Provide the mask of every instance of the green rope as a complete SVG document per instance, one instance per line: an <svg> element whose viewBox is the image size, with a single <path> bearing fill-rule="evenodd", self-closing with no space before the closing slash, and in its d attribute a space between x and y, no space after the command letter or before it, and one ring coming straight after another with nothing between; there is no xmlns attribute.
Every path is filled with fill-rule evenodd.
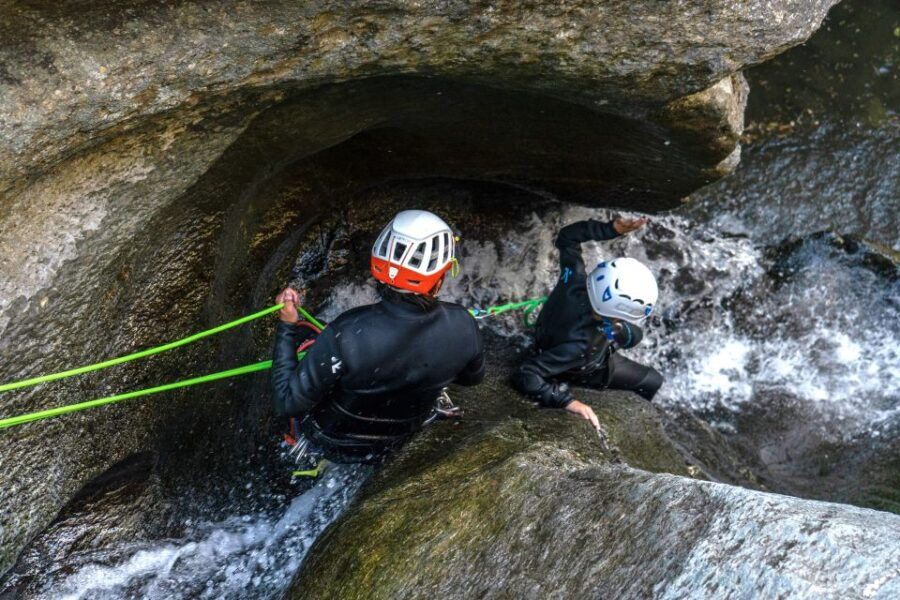
<svg viewBox="0 0 900 600"><path fill-rule="evenodd" d="M154 355L183 346L262 317L281 309L284 305L276 305L205 331L163 345L98 363L38 377L0 385L0 392L18 389L100 370L124 363Z"/></svg>
<svg viewBox="0 0 900 600"><path fill-rule="evenodd" d="M278 304L235 320L166 344L109 360L94 364L16 382L0 385L0 392L18 389L100 370L128 362L151 356L183 346L260 318L280 310L284 305ZM324 329L324 325L300 306L296 306L298 312L320 329Z"/></svg>
<svg viewBox="0 0 900 600"><path fill-rule="evenodd" d="M115 395L51 409L0 419L0 429L72 413L129 399L196 385L265 370L271 368L273 361L263 361L257 363L150 388ZM272 313L283 308L282 303L219 326L164 345L95 364L0 386L0 392L22 388L103 369L116 365L161 353L196 341ZM481 309L471 309L470 313L478 319L520 308L526 308L526 317L546 300L546 297ZM326 326L298 305L298 312L321 330ZM301 353L297 356L301 358L307 353Z"/></svg>
<svg viewBox="0 0 900 600"><path fill-rule="evenodd" d="M30 413L4 419L0 419L0 430L30 422L81 411L96 407L119 402L125 400L205 383L265 370L271 368L273 361L268 360L236 368L150 388L97 399L47 410ZM299 353L297 358L303 358L306 353Z"/></svg>
<svg viewBox="0 0 900 600"><path fill-rule="evenodd" d="M299 313L308 321L314 325L321 330L325 329L325 325L319 321L309 313L301 306L297 305L296 307ZM282 304L272 308L276 308L280 309L284 305Z"/></svg>
<svg viewBox="0 0 900 600"><path fill-rule="evenodd" d="M528 319L531 313L547 300L547 296L540 297L528 300L490 307L486 309L473 308L468 311L477 319L481 319L501 314L508 311L522 308L526 308L524 315L526 325L530 325Z"/></svg>
<svg viewBox="0 0 900 600"><path fill-rule="evenodd" d="M303 477L308 477L315 478L319 476L324 470L328 464L328 460L322 459L314 468L306 470L298 470L292 471L292 476Z"/></svg>

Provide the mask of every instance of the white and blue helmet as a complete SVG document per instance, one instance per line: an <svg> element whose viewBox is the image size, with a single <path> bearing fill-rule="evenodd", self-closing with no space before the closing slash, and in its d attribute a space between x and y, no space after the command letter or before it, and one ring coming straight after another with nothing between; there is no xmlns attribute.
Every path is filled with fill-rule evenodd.
<svg viewBox="0 0 900 600"><path fill-rule="evenodd" d="M658 287L655 277L645 265L633 258L624 257L600 263L588 276L587 287L590 302L594 311L599 315L604 317L621 319L637 325L651 313L658 298Z"/></svg>

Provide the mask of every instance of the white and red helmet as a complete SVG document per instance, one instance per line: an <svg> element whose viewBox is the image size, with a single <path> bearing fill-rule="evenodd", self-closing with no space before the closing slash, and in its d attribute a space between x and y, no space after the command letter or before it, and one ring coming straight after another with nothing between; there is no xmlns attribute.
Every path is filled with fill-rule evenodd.
<svg viewBox="0 0 900 600"><path fill-rule="evenodd" d="M371 253L371 271L376 280L399 289L422 294L437 294L446 272L451 269L454 259L454 235L447 223L431 212L420 210L407 210L398 213L377 238Z"/></svg>

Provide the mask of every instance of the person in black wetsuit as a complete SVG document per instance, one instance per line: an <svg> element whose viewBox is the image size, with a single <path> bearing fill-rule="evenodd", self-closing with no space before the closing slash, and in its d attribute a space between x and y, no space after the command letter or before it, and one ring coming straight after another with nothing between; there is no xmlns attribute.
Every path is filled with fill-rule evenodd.
<svg viewBox="0 0 900 600"><path fill-rule="evenodd" d="M599 389L608 388L634 391L650 401L664 381L662 375L651 367L640 364L621 355L616 351L633 347L641 341L643 333L637 323L650 314L657 299L658 291L655 278L646 267L634 259L622 258L602 262L590 274L586 273L581 247L582 242L608 240L635 230L646 224L646 219L618 219L608 223L590 220L570 224L561 230L555 243L560 253L561 276L539 315L536 325L537 353L523 362L513 375L513 386L545 407L563 408L584 418L599 430L599 421L591 407L575 399L569 386L573 385Z"/></svg>
<svg viewBox="0 0 900 600"><path fill-rule="evenodd" d="M288 287L276 299L286 305L280 312L276 333L272 378L276 414L300 418L303 448L337 462L379 462L436 416L438 397L447 398L441 390L452 383L470 386L483 381L485 364L481 337L474 318L461 306L435 299L447 272L455 265L453 233L444 221L427 211L404 211L398 214L379 236L372 251L371 270L378 281L382 300L378 303L349 310L338 317L317 336L304 359L298 361L296 349L314 334L300 323L296 308L301 299L298 292Z"/></svg>

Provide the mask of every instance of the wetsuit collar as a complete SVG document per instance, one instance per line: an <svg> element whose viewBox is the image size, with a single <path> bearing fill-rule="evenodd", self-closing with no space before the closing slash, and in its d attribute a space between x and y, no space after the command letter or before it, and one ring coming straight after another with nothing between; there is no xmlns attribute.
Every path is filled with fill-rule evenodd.
<svg viewBox="0 0 900 600"><path fill-rule="evenodd" d="M383 299L380 303L386 310L392 314L405 318L417 318L427 314L433 311L434 307L424 310L419 306L402 299L395 299L388 297ZM435 307L438 305L435 302Z"/></svg>

